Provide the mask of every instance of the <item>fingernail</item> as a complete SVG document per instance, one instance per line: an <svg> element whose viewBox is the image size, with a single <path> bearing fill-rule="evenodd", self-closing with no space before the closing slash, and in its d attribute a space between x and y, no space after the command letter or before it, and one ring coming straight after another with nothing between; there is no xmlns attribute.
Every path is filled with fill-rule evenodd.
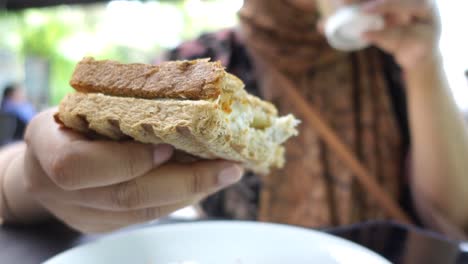
<svg viewBox="0 0 468 264"><path fill-rule="evenodd" d="M161 145L156 145L153 151L153 162L155 165L159 165L169 160L173 153L173 148L171 145L165 144L159 144Z"/></svg>
<svg viewBox="0 0 468 264"><path fill-rule="evenodd" d="M227 186L233 184L237 182L241 179L243 175L243 171L241 167L237 165L232 165L230 166L225 168L219 173L218 178L218 184L222 186Z"/></svg>

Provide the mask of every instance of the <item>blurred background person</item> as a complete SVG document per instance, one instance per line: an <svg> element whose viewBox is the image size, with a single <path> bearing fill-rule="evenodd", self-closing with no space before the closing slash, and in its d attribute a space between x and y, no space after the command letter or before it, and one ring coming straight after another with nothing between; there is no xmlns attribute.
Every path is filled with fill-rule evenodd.
<svg viewBox="0 0 468 264"><path fill-rule="evenodd" d="M22 140L27 124L29 123L36 113L34 107L28 100L25 93L23 87L18 83L12 83L5 86L3 90L3 94L0 107L0 112L6 115L11 116L15 120L14 124L15 128L11 140ZM8 128L2 127L3 130Z"/></svg>
<svg viewBox="0 0 468 264"><path fill-rule="evenodd" d="M18 84L9 84L4 88L3 93L2 101L0 110L6 113L12 114L18 118L18 119L26 124L33 118L36 112L32 104L28 100L25 93L23 88Z"/></svg>
<svg viewBox="0 0 468 264"><path fill-rule="evenodd" d="M367 32L364 36L374 47L351 53L340 52L330 47L319 28L324 21L323 8L338 2L328 1L291 0L287 1L246 0L240 12L241 28L202 36L196 40L185 43L168 54L168 59L190 59L205 57L221 60L228 70L243 79L248 90L274 102L285 113L292 111L300 117L305 115L284 89L284 79L289 80L310 105L317 109L323 118L383 187L417 223L454 235L462 235L468 222L468 209L461 212L458 203L468 199L465 190L468 183L464 158L468 153L468 137L465 125L448 87L439 49L440 27L439 15L432 1L419 0L357 1L337 1L343 4L362 2L365 12L381 15L386 18L384 31ZM255 219L311 227L342 225L388 217L383 209L354 178L351 170L315 131L313 124L303 123L300 129L301 134L287 143L287 162L285 168L262 178L250 174L239 184L207 199L203 205L211 216L241 219Z"/></svg>

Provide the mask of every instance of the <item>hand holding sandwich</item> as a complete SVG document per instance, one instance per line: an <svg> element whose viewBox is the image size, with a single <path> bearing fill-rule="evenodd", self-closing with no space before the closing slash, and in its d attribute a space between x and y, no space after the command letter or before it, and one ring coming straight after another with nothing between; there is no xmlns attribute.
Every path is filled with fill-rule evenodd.
<svg viewBox="0 0 468 264"><path fill-rule="evenodd" d="M207 196L240 180L243 173L243 167L259 173L267 173L272 168L282 167L284 160L284 141L297 134L296 126L300 123L291 115L280 117L273 105L247 93L242 82L234 76L225 72L220 63L206 60L166 62L158 66L142 64L123 64L110 60L98 61L86 57L77 66L70 82L77 92L67 95L56 109L41 113L30 123L25 136L25 143L0 153L0 181L3 177L3 198L0 202L1 215L7 220L18 222L34 221L50 213L77 230L84 232L104 232L162 217L178 209L196 203ZM181 162L176 155L171 159L175 148L205 161ZM97 135L104 140L90 140Z"/></svg>
<svg viewBox="0 0 468 264"><path fill-rule="evenodd" d="M56 110L42 112L31 122L26 134L26 146L22 146L10 161L10 165L3 173L5 194L10 212L8 217L18 221L36 220L31 218L46 214L43 208L72 227L83 232L105 232L129 225L162 217L176 210L196 202L210 194L239 180L242 175L241 167L231 162L219 161L205 161L187 164L168 163L173 151L167 144L157 146L133 142L90 141L82 135L61 127L52 120ZM33 198L38 202L24 201Z"/></svg>

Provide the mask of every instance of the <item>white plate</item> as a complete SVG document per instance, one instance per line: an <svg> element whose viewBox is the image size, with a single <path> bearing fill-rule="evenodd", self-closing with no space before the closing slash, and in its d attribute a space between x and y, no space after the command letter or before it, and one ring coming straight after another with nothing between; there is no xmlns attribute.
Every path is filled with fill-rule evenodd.
<svg viewBox="0 0 468 264"><path fill-rule="evenodd" d="M215 221L211 222L199 222L170 224L141 229L109 236L97 241L65 252L49 260L45 264L92 264L96 263L129 264L249 264L319 263L323 264L334 263L363 263L388 264L389 262L367 249L343 239L319 232L301 228L281 225L250 222L228 221Z"/></svg>

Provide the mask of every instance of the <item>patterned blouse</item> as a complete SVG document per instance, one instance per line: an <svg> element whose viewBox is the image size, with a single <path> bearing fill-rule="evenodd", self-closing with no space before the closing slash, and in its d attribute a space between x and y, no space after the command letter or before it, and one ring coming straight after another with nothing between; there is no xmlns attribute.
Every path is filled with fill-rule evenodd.
<svg viewBox="0 0 468 264"><path fill-rule="evenodd" d="M165 60L175 60L205 58L209 57L213 60L219 60L225 66L227 71L239 77L245 84L248 92L261 97L254 67L245 46L234 29L226 29L219 32L204 34L196 39L183 43L176 48L168 52L163 58ZM210 217L217 218L253 220L257 219L259 206L261 183L258 177L252 174L247 174L240 183L210 197L203 202L202 206L206 214ZM391 97L393 109L398 120L403 140L405 152L407 152L409 147L409 131L408 126L405 94L398 68L390 56L383 54L386 62L384 68L387 80L391 83L389 93ZM406 183L400 199L399 204L414 217L410 195L407 184Z"/></svg>

